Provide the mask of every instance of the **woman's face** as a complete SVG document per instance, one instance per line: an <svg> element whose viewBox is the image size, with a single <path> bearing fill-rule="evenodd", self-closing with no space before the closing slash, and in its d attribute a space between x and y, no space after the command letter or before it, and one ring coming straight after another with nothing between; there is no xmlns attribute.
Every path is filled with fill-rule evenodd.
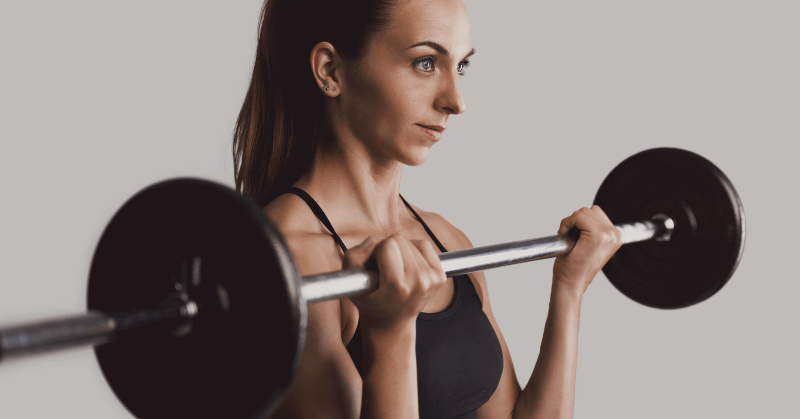
<svg viewBox="0 0 800 419"><path fill-rule="evenodd" d="M426 160L431 146L439 140L451 116L465 111L465 103L458 84L473 51L470 36L470 20L462 0L399 0L393 11L394 15L388 27L374 36L366 55L356 66L348 69L340 98L343 119L357 139L365 143L370 151L407 165L419 165Z"/></svg>

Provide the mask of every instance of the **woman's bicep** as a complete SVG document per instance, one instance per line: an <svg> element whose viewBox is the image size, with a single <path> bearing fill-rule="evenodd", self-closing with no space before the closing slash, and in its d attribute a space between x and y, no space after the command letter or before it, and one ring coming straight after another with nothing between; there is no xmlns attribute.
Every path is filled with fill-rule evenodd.
<svg viewBox="0 0 800 419"><path fill-rule="evenodd" d="M341 339L341 328L339 300L325 302L308 306L308 324L305 348L295 375L279 409L272 417L277 418L358 418L360 414L362 384L361 379Z"/></svg>
<svg viewBox="0 0 800 419"><path fill-rule="evenodd" d="M276 418L358 418L360 414L362 384L360 376L342 341L342 317L340 299L307 305L307 323L305 347L295 374L279 408L271 417ZM300 274L304 276L341 269L341 257L336 251L335 244L309 234L293 234L289 231L282 231Z"/></svg>

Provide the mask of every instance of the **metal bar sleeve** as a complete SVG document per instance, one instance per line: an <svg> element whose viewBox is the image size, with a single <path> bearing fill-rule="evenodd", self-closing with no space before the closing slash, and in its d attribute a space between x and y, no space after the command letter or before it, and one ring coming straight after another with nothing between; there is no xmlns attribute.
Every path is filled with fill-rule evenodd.
<svg viewBox="0 0 800 419"><path fill-rule="evenodd" d="M567 254L575 247L576 240L568 234L546 237L467 249L443 253L439 255L445 273L449 277L525 262L550 258ZM309 304L324 301L364 294L372 291L378 287L378 275L374 272L361 268L303 277L301 293ZM659 236L672 227L671 220L654 219L646 221L616 225L615 227L623 233L623 245L652 239Z"/></svg>
<svg viewBox="0 0 800 419"><path fill-rule="evenodd" d="M27 354L87 344L98 344L106 341L116 328L116 323L112 317L102 312L90 312L86 314L20 325L0 330L0 360L10 356Z"/></svg>
<svg viewBox="0 0 800 419"><path fill-rule="evenodd" d="M99 311L89 311L88 313L8 327L0 329L0 362L7 357L25 355L83 345L100 345L110 342L116 333L127 330L166 321L175 321L187 317L193 317L197 311L197 306L192 302L181 305L123 313L107 313Z"/></svg>

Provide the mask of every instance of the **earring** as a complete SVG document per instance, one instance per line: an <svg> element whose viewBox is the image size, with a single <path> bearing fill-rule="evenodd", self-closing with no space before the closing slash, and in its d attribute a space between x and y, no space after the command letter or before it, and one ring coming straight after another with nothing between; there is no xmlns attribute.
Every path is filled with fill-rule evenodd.
<svg viewBox="0 0 800 419"><path fill-rule="evenodd" d="M333 91L337 91L336 90L335 86L334 88L332 88Z"/></svg>
<svg viewBox="0 0 800 419"><path fill-rule="evenodd" d="M326 86L325 89L327 91L330 89Z"/></svg>

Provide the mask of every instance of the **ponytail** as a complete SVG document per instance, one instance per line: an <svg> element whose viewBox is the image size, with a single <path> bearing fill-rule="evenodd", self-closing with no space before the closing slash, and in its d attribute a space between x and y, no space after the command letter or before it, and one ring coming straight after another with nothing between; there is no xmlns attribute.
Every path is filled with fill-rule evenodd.
<svg viewBox="0 0 800 419"><path fill-rule="evenodd" d="M388 24L392 7L396 0L266 0L261 12L255 62L249 87L233 132L233 149L234 171L236 189L263 207L299 179L309 168L318 144L328 138L324 117L325 97L319 90L310 65L310 52L317 43L326 41L331 43L341 56L349 60L359 60L366 54L368 43L373 35Z"/></svg>

